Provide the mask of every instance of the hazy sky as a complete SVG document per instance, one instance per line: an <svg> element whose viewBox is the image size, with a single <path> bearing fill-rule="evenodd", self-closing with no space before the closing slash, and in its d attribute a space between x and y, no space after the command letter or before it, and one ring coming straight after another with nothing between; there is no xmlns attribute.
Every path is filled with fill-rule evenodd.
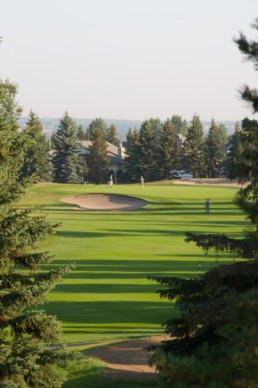
<svg viewBox="0 0 258 388"><path fill-rule="evenodd" d="M66 110L73 118L140 119L158 117L163 120L177 113L189 121L196 112L202 120L242 120L245 116L257 118L238 96L238 88L245 83L253 88L258 86L258 75L251 62L245 62L233 39L241 31L249 38L257 40L257 33L250 25L258 15L258 0L0 0L0 35L4 37L0 48L0 79L8 78L19 85L18 101L24 109L23 115L28 115L30 108L41 117L61 117Z"/></svg>

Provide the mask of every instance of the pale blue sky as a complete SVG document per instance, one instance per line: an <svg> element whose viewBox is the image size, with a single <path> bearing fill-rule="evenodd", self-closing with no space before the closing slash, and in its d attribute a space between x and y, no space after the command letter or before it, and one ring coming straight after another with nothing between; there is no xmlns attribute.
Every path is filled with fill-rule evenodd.
<svg viewBox="0 0 258 388"><path fill-rule="evenodd" d="M0 0L0 33L3 37L3 42L0 46L0 79L8 78L19 85L18 99L24 110L23 115L28 115L30 108L41 117L61 117L66 109L73 118L144 119L157 116L163 120L177 113L189 121L196 112L202 120L240 120L246 116L253 117L251 111L238 96L238 88L245 83L252 87L257 87L258 74L251 63L243 62L243 57L233 42L233 38L240 31L244 32L249 38L258 39L256 32L249 26L258 15L258 0L89 0Z"/></svg>

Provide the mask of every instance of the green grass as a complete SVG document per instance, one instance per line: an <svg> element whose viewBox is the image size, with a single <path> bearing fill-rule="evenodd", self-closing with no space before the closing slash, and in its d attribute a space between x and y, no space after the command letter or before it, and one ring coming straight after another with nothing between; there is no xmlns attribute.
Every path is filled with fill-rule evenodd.
<svg viewBox="0 0 258 388"><path fill-rule="evenodd" d="M228 187L172 185L170 181L157 184L145 184L145 189L141 190L139 185L115 185L108 191L105 185L73 185L39 184L31 188L20 204L24 205L39 204L44 206L43 210L51 220L63 223L54 236L41 244L39 248L49 251L55 255L53 262L44 269L48 270L70 263L75 263L76 267L49 295L50 302L44 306L47 313L56 315L62 322L63 334L61 339L63 343L103 340L113 340L162 334L161 322L177 314L172 304L165 300L161 300L155 292L160 287L153 281L146 280L148 276L169 275L191 278L198 276L198 262L201 255L203 272L218 264L216 254L211 254L207 257L193 244L186 244L184 240L186 231L215 233L224 232L233 237L239 237L246 224L245 215L231 202L238 189ZM131 211L77 211L74 205L61 203L60 198L76 194L96 192L130 195L142 198L149 202L144 208ZM206 198L211 198L211 214L206 216L204 203ZM218 262L223 262L229 259L222 255Z"/></svg>
<svg viewBox="0 0 258 388"><path fill-rule="evenodd" d="M68 380L64 383L63 388L113 388L114 386L117 388L138 388L140 383L140 387L147 388L159 388L164 387L159 377L152 379L148 381L141 381L139 384L139 381L125 380L116 380L106 377L108 376L103 377L103 373L105 368L105 365L98 361L94 359L85 356L79 360L70 363L66 370L60 370L61 373L66 373Z"/></svg>

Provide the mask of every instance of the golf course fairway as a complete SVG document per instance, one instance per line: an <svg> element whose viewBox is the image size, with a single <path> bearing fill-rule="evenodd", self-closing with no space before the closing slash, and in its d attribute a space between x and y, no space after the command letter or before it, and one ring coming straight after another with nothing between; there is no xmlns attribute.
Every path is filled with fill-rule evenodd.
<svg viewBox="0 0 258 388"><path fill-rule="evenodd" d="M122 339L158 335L163 333L161 323L178 313L171 302L161 300L156 292L160 287L153 281L148 280L147 276L176 276L190 278L199 277L198 263L201 256L202 273L219 264L234 260L223 254L218 259L215 253L207 256L192 243L185 243L185 232L216 233L224 232L230 237L240 237L247 224L245 216L232 201L238 190L234 187L175 185L169 181L146 184L142 191L139 184L129 185L114 185L110 190L104 185L86 185L40 184L31 187L21 202L21 206L42 205L42 211L51 221L61 223L55 234L40 244L39 249L51 252L54 256L52 264L41 267L43 271L74 263L75 267L49 295L49 303L41 307L49 314L56 315L62 323L63 333L61 339L62 343ZM149 203L139 209L123 211L91 210L78 210L78 206L60 201L66 197L92 193L117 194L140 198ZM211 199L210 215L205 214L205 198Z"/></svg>

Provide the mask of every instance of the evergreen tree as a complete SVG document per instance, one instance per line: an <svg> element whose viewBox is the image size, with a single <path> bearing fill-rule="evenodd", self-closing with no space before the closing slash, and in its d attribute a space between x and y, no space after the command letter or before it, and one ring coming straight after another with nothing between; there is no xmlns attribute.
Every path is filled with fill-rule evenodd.
<svg viewBox="0 0 258 388"><path fill-rule="evenodd" d="M235 125L235 130L233 134L229 137L229 145L230 143L229 149L227 154L227 158L225 163L227 171L227 174L230 179L235 179L238 174L238 168L237 163L241 156L240 156L242 152L242 146L240 138L240 124L237 122Z"/></svg>
<svg viewBox="0 0 258 388"><path fill-rule="evenodd" d="M162 278L154 278L161 284L168 288L159 291L160 296L175 301L181 312L181 317L177 319L169 319L164 323L167 333L177 338L165 342L156 349L152 361L163 375L169 386L186 387L204 387L208 388L219 387L256 387L258 383L258 355L257 351L258 341L258 205L257 185L258 169L258 128L257 123L246 120L242 132L237 125L233 140L240 143L239 158L234 155L231 159L231 173L242 182L246 181L250 182L245 190L240 190L236 202L247 215L251 225L242 239L231 238L223 234L201 234L187 233L187 242L195 242L198 247L202 247L206 253L214 248L216 252L227 252L245 260L229 265L219 266L209 271L198 279Z"/></svg>
<svg viewBox="0 0 258 388"><path fill-rule="evenodd" d="M106 139L107 133L107 128L106 124L102 118L97 118L93 120L92 121L89 126L88 131L86 131L87 137L90 136L90 138L86 140L92 140L94 136L94 133L96 130L101 132L105 139Z"/></svg>
<svg viewBox="0 0 258 388"><path fill-rule="evenodd" d="M152 362L160 371L168 383L177 386L205 387L210 388L222 386L229 387L255 387L258 380L258 373L257 369L258 357L256 350L258 338L258 289L258 203L247 203L243 197L239 196L238 203L247 214L252 226L245 237L241 239L230 238L223 234L201 234L187 233L186 242L195 242L197 246L202 247L206 253L214 248L216 252L227 252L247 260L229 265L221 265L209 271L198 279L181 279L177 277L169 277L165 278L155 277L154 280L166 287L159 291L161 298L167 298L175 303L181 313L181 317L169 319L163 324L166 328L166 332L174 338L157 347Z"/></svg>
<svg viewBox="0 0 258 388"><path fill-rule="evenodd" d="M29 115L29 119L26 125L25 129L25 133L27 140L24 151L24 161L23 165L21 169L19 178L20 180L26 177L31 177L34 182L45 181L49 181L50 177L49 152L49 146L45 139L45 137L43 134L43 127L41 122L38 117L35 113L31 111Z"/></svg>
<svg viewBox="0 0 258 388"><path fill-rule="evenodd" d="M159 118L150 118L148 121L150 122L151 130L153 131L153 135L158 141L160 134L161 129L162 131L162 126L161 122Z"/></svg>
<svg viewBox="0 0 258 388"><path fill-rule="evenodd" d="M250 191L256 198L258 195L258 188L257 190L258 182L258 121L245 118L242 122L242 131L240 128L239 124L236 125L235 132L230 138L231 146L228 155L227 164L228 175L230 179L238 179L240 184L247 183L247 186L243 190L247 195Z"/></svg>
<svg viewBox="0 0 258 388"><path fill-rule="evenodd" d="M110 162L107 156L108 152L107 147L107 143L104 138L101 130L95 129L92 134L92 143L89 147L89 153L87 156L88 175L90 181L96 183L96 184L105 182L107 178L108 172L108 167Z"/></svg>
<svg viewBox="0 0 258 388"><path fill-rule="evenodd" d="M219 172L222 166L222 163L224 155L224 145L220 136L220 131L219 131L214 119L212 119L207 138L205 144L205 156L207 168L208 175L211 179L219 175Z"/></svg>
<svg viewBox="0 0 258 388"><path fill-rule="evenodd" d="M204 146L203 131L201 122L198 115L194 115L189 128L186 136L186 140L183 146L183 158L182 162L184 167L188 172L192 173L194 178L201 177L205 177L206 171L205 161L204 156Z"/></svg>
<svg viewBox="0 0 258 388"><path fill-rule="evenodd" d="M86 135L84 131L83 132L83 128L82 125L79 125L77 132L77 137L79 141L87 140L85 138Z"/></svg>
<svg viewBox="0 0 258 388"><path fill-rule="evenodd" d="M157 166L156 160L157 152L154 134L149 121L147 120L142 123L139 133L139 151L137 163L139 169L140 175L144 177L145 181L151 181L157 177L156 164Z"/></svg>
<svg viewBox="0 0 258 388"><path fill-rule="evenodd" d="M182 120L181 116L177 115L173 115L171 119L171 123L174 127L175 133L184 135L185 137L187 133L187 126L188 128L187 122L186 120Z"/></svg>
<svg viewBox="0 0 258 388"><path fill-rule="evenodd" d="M226 128L224 124L220 123L217 128L219 139L220 137L220 141L223 146L223 148L225 148L225 144L226 145L228 141L228 137Z"/></svg>
<svg viewBox="0 0 258 388"><path fill-rule="evenodd" d="M90 130L88 127L86 130L85 136L85 140L91 140L91 137Z"/></svg>
<svg viewBox="0 0 258 388"><path fill-rule="evenodd" d="M7 81L0 81L0 201L0 325L1 329L0 342L0 386L13 388L40 387L52 388L61 387L64 378L55 369L56 364L64 361L70 357L67 352L61 348L52 348L46 346L57 342L60 331L60 324L54 316L47 316L45 312L40 310L35 310L35 306L46 302L48 293L62 276L69 271L67 267L41 273L39 271L40 264L48 264L52 259L48 252L33 251L37 242L44 239L55 231L56 225L51 224L44 216L35 214L34 209L25 209L17 208L15 204L24 192L29 180L25 178L18 181L20 171L24 162L23 150L27 150L26 142L30 140L28 131L19 132L17 121L21 111L15 102L16 92L16 86Z"/></svg>
<svg viewBox="0 0 258 388"><path fill-rule="evenodd" d="M178 156L176 144L174 135L175 135L173 126L168 118L165 123L164 123L160 132L159 144L158 149L158 166L159 172L161 179L168 179L169 175L170 175L170 171L176 168Z"/></svg>
<svg viewBox="0 0 258 388"><path fill-rule="evenodd" d="M64 117L60 121L56 134L53 137L53 142L55 149L55 153L53 159L55 182L60 183L80 183L83 175L82 164L82 160L78 154L79 150L79 146L77 138L77 130L75 121L73 121L66 111Z"/></svg>
<svg viewBox="0 0 258 388"><path fill-rule="evenodd" d="M117 136L118 134L115 126L113 124L108 128L107 133L106 140L110 143L119 147L121 142Z"/></svg>
<svg viewBox="0 0 258 388"><path fill-rule="evenodd" d="M139 132L136 127L132 133L132 131L130 127L126 138L126 149L127 157L125 158L124 167L124 175L126 180L133 183L139 182L139 180L140 172L138 167L139 147Z"/></svg>
<svg viewBox="0 0 258 388"><path fill-rule="evenodd" d="M258 42L250 40L250 42L243 33L240 33L239 38L234 39L235 42L238 46L239 50L243 53L247 60L248 60L254 63L255 69L256 71L258 68ZM244 101L246 101L251 104L254 113L258 111L258 94L257 89L250 89L249 86L245 85L241 88L240 92L241 96ZM257 17L252 25L252 27L258 30L258 19Z"/></svg>

